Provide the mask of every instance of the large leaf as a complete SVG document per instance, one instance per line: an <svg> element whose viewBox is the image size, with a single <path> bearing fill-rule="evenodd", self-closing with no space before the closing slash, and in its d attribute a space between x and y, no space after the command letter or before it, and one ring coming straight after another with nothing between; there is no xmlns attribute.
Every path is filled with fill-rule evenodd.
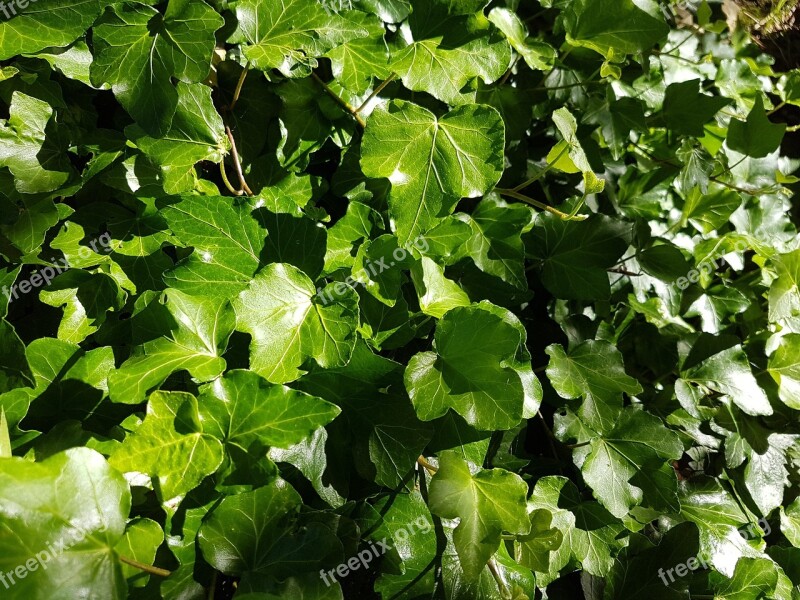
<svg viewBox="0 0 800 600"><path fill-rule="evenodd" d="M4 575L4 597L15 599L42 597L56 598L81 597L88 589L111 600L122 600L127 597L127 588L119 560L114 551L124 532L131 501L128 484L120 474L110 467L102 455L87 448L74 448L55 455L40 463L35 463L19 458L0 458L0 567Z"/></svg>
<svg viewBox="0 0 800 600"><path fill-rule="evenodd" d="M440 467L430 484L429 503L432 512L442 517L460 519L453 538L466 578L473 580L477 579L488 561L500 545L502 531L520 534L528 533L530 525L525 508L526 485L520 477L502 469L472 471L469 464L454 453L445 453L440 458Z"/></svg>
<svg viewBox="0 0 800 600"><path fill-rule="evenodd" d="M406 246L437 224L438 219L451 213L457 201L463 197L477 197L489 191L498 181L503 169L504 125L498 112L489 106L471 105L456 108L439 119L426 108L404 101L395 101L376 111L370 118L364 135L361 163L365 176L388 179L393 184L388 204L400 244Z"/></svg>
<svg viewBox="0 0 800 600"><path fill-rule="evenodd" d="M424 420L431 420L442 416L451 408L464 417L469 424L482 430L509 429L519 422L528 403L536 402L541 398L540 389L529 366L517 358L526 341L514 316L500 309L492 310L491 305L482 304L468 307L457 307L446 313L437 326L435 337L435 352L419 353L411 359L405 373L406 387L419 417Z"/></svg>
<svg viewBox="0 0 800 600"><path fill-rule="evenodd" d="M342 284L330 285L317 294L312 283L305 274L291 265L278 263L269 265L260 271L233 303L237 320L237 329L251 335L250 368L273 383L284 383L296 380L302 373L301 368L309 358L325 368L341 366L347 363L354 348L358 311L356 294L349 286Z"/></svg>
<svg viewBox="0 0 800 600"><path fill-rule="evenodd" d="M186 82L199 82L209 74L215 41L214 34L223 24L222 17L202 0L170 0L164 15L149 6L131 2L125 2L108 8L93 32L95 59L91 66L91 77L96 86L106 82L111 83L114 93L122 105L148 134L162 136L169 130L178 105L178 93L170 78L174 78Z"/></svg>

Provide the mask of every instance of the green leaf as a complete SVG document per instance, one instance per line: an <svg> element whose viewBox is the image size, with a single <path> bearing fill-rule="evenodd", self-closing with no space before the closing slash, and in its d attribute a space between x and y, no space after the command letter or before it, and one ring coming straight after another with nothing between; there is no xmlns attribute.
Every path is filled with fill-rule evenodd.
<svg viewBox="0 0 800 600"><path fill-rule="evenodd" d="M206 160L218 163L223 160L229 146L222 119L214 107L211 97L211 88L198 84L186 84L180 81L177 86L178 103L171 127L165 136L157 138L149 137L139 126L133 126L126 132L138 147L155 163L160 166L164 180L164 189L169 195L190 191L195 187L194 165L198 162Z"/></svg>
<svg viewBox="0 0 800 600"><path fill-rule="evenodd" d="M161 212L173 233L183 245L193 247L195 251L164 277L171 286L191 294L216 295L230 298L244 289L259 267L266 230L251 213L252 207L245 203L235 204L228 197L215 197L184 196L175 204L169 205Z"/></svg>
<svg viewBox="0 0 800 600"><path fill-rule="evenodd" d="M91 26L106 4L100 0L39 0L24 7L20 2L8 4L3 12L5 19L0 24L0 60L6 60L16 55L35 53L48 47L61 47L69 45L78 38Z"/></svg>
<svg viewBox="0 0 800 600"><path fill-rule="evenodd" d="M641 384L626 373L621 353L608 342L588 340L572 348L567 354L560 345L547 346L546 353L551 357L546 372L549 380L558 394L566 399L585 398L579 413L582 420L597 431L609 430L614 424L623 405L622 393L631 396L642 392Z"/></svg>
<svg viewBox="0 0 800 600"><path fill-rule="evenodd" d="M800 333L800 249L774 257L773 261L777 277L771 284L769 292L769 319L771 323L779 323L795 333Z"/></svg>
<svg viewBox="0 0 800 600"><path fill-rule="evenodd" d="M551 528L552 514L545 509L535 509L529 513L531 528L530 532L515 539L515 559L521 565L535 571L547 572L549 568L549 553L555 551L561 546L563 539L563 533L555 528Z"/></svg>
<svg viewBox="0 0 800 600"><path fill-rule="evenodd" d="M146 565L154 564L157 550L164 541L164 533L159 524L151 519L143 518L137 518L129 523L123 538L114 549L116 553ZM139 569L128 564L122 564L123 574L128 581L129 587L144 587L151 577Z"/></svg>
<svg viewBox="0 0 800 600"><path fill-rule="evenodd" d="M136 349L131 357L111 375L109 382L112 401L130 404L141 402L149 391L163 383L170 374L180 370L186 370L199 381L204 382L215 378L223 372L226 364L222 356L234 326L234 315L228 300L189 296L175 289L169 289L164 294L162 300L174 320L169 332L164 331L165 336L147 342Z"/></svg>
<svg viewBox="0 0 800 600"><path fill-rule="evenodd" d="M542 212L537 217L535 226L531 232L530 252L540 265L542 282L549 291L560 298L589 300L606 299L610 296L609 275L606 270L614 265L627 249L630 229L624 222L597 215L585 221L565 221L550 213Z"/></svg>
<svg viewBox="0 0 800 600"><path fill-rule="evenodd" d="M528 363L518 362L517 355L526 342L516 319L511 313L500 309L494 309L487 303L467 307L458 307L447 312L437 325L435 336L435 352L426 352L415 355L409 363L405 373L405 384L418 415L422 420L431 420L443 416L451 408L464 417L469 424L481 430L510 429L522 419L525 404L541 397L533 388L535 379Z"/></svg>
<svg viewBox="0 0 800 600"><path fill-rule="evenodd" d="M102 455L87 448L72 448L37 464L21 458L0 458L0 568L8 581L4 596L15 600L43 595L47 597L78 597L88 589L110 600L122 600L127 597L127 588L120 564L114 550L123 535L131 503L129 487L124 478L110 467Z"/></svg>
<svg viewBox="0 0 800 600"><path fill-rule="evenodd" d="M501 30L508 39L513 48L519 53L531 69L546 71L552 68L556 54L555 49L547 43L528 37L528 31L521 19L509 9L497 7L490 12L488 17L491 22Z"/></svg>
<svg viewBox="0 0 800 600"><path fill-rule="evenodd" d="M355 38L329 51L326 55L332 61L332 72L337 81L346 89L357 94L362 94L368 90L374 79L385 79L390 76L388 47L384 39L385 30L382 23L377 19L368 15L351 13L355 22L357 14L360 27L368 32L368 36Z"/></svg>
<svg viewBox="0 0 800 600"><path fill-rule="evenodd" d="M222 462L223 456L222 444L214 436L201 432L198 427L199 419L197 398L185 392L155 392L150 396L147 408L147 414L141 426L122 443L109 459L111 465L124 473L143 473L151 477L157 494L165 502L185 495L200 484L205 477L215 472Z"/></svg>
<svg viewBox="0 0 800 600"><path fill-rule="evenodd" d="M730 122L726 141L729 148L735 151L757 158L765 157L779 148L787 126L783 123L772 123L765 112L761 95L756 96L755 103L745 122L735 119Z"/></svg>
<svg viewBox="0 0 800 600"><path fill-rule="evenodd" d="M278 69L287 77L308 75L317 64L317 59L333 48L353 39L368 36L370 31L361 24L340 15L327 13L321 3L298 0L244 0L236 4L236 15L238 23L238 32L247 43L243 48L245 57L257 68L263 70Z"/></svg>
<svg viewBox="0 0 800 600"><path fill-rule="evenodd" d="M233 302L237 321L237 330L250 334L252 338L250 349L250 368L270 382L284 383L296 380L304 372L300 369L309 358L326 369L347 364L354 347L358 305L357 297L353 289L343 283L331 284L316 294L313 284L304 273L290 265L276 263L263 268Z"/></svg>
<svg viewBox="0 0 800 600"><path fill-rule="evenodd" d="M726 98L709 96L700 92L700 79L692 79L687 81L672 83L666 88L663 106L663 117L668 128L678 133L696 137L704 136L704 125L710 121L721 109L729 104L730 100Z"/></svg>
<svg viewBox="0 0 800 600"><path fill-rule="evenodd" d="M386 178L393 184L389 200L389 209L400 244L405 247L438 223L439 219L451 213L457 201L463 197L473 198L484 194L496 184L503 170L504 125L496 109L482 105L469 105L456 108L439 119L425 108L405 101L393 101L387 107L376 110L369 119L362 144L361 165L365 175L376 178Z"/></svg>
<svg viewBox="0 0 800 600"><path fill-rule="evenodd" d="M790 334L781 339L781 344L769 360L769 372L779 385L779 397L786 405L793 409L800 410L800 334Z"/></svg>
<svg viewBox="0 0 800 600"><path fill-rule="evenodd" d="M636 3L632 0L576 0L568 5L563 13L564 26L567 34L567 41L574 45L586 47L596 51L607 59L620 60L626 55L646 51L666 37L669 29L659 13L655 3L646 2ZM648 7L646 11L640 7Z"/></svg>
<svg viewBox="0 0 800 600"><path fill-rule="evenodd" d="M772 561L765 558L742 558L737 564L732 578L728 579L717 573L712 573L709 578L715 593L715 599L726 600L751 600L757 598L770 597L777 583L778 574Z"/></svg>
<svg viewBox="0 0 800 600"><path fill-rule="evenodd" d="M682 379L699 384L707 388L730 396L734 403L746 413L752 415L772 415L773 410L764 391L760 388L750 369L748 358L740 346L734 346L707 358L699 363L686 369L682 373Z"/></svg>
<svg viewBox="0 0 800 600"><path fill-rule="evenodd" d="M615 563L611 553L616 554L623 543L617 537L626 528L596 501L583 501L577 487L565 477L545 476L538 480L531 495L529 507L534 510L543 509L552 514L551 526L562 533L562 542L559 547L548 554L549 569L537 574L537 584L546 585L557 578L559 571L575 560L590 574L604 577Z"/></svg>
<svg viewBox="0 0 800 600"><path fill-rule="evenodd" d="M474 97L469 88L479 79L488 84L500 78L511 65L511 48L503 35L493 27L480 10L485 3L481 2L468 5L441 0L411 0L413 10L407 22L414 33L414 42L393 54L390 68L400 76L407 89L427 92L443 102L455 105L469 103Z"/></svg>
<svg viewBox="0 0 800 600"><path fill-rule="evenodd" d="M6 418L4 409L0 407L0 458L10 458L12 455L12 451L9 433L8 423Z"/></svg>
<svg viewBox="0 0 800 600"><path fill-rule="evenodd" d="M472 230L472 235L466 244L466 250L480 270L490 275L495 276L521 290L527 289L528 285L524 265L525 252L521 234L529 230L533 223L533 212L529 207L519 204L509 204L493 195L483 198L469 217L461 213L455 216L467 222Z"/></svg>
<svg viewBox="0 0 800 600"><path fill-rule="evenodd" d="M592 488L596 497L615 517L624 518L635 505L643 504L665 512L678 512L680 508L677 495L677 481L674 471L666 463L666 459L679 459L683 453L683 446L677 434L664 426L660 419L641 410L629 409L622 412L612 430L602 436L591 439L589 454L582 459L581 471L586 481Z"/></svg>
<svg viewBox="0 0 800 600"><path fill-rule="evenodd" d="M288 572L296 574L318 570L319 564L327 559L341 557L341 545L329 527L320 522L311 522L299 527L295 525L296 515L302 503L299 495L285 480L277 479L268 485L253 491L227 497L216 507L203 524L198 535L199 546L205 559L216 569L229 575L240 575L247 572L254 572L284 578L280 574Z"/></svg>
<svg viewBox="0 0 800 600"><path fill-rule="evenodd" d="M212 53L215 45L214 33L223 25L223 18L202 0L170 0L166 11L163 15L150 6L128 2L109 7L93 30L95 59L91 67L91 80L96 85L111 83L115 96L127 111L148 134L161 137L169 131L179 100L177 90L171 81L172 77L187 83L203 81L210 73Z"/></svg>
<svg viewBox="0 0 800 600"><path fill-rule="evenodd" d="M54 124L54 110L48 103L20 92L14 92L11 102L9 119L0 128L0 167L8 167L15 178L15 187L20 192L28 193L49 192L58 189L68 181L74 172L65 155L65 149L52 132Z"/></svg>
<svg viewBox="0 0 800 600"><path fill-rule="evenodd" d="M502 469L471 469L469 464L454 453L447 452L440 456L440 467L430 483L429 505L432 512L444 518L460 518L459 524L455 530L453 538L465 576L469 580L477 580L488 561L500 546L502 531L520 534L528 533L531 526L525 508L527 486L519 476Z"/></svg>
<svg viewBox="0 0 800 600"><path fill-rule="evenodd" d="M426 257L422 257L421 261L412 267L411 275L419 298L420 308L423 313L441 319L450 310L457 307L469 306L470 300L466 293L455 283L445 277L444 271L437 263Z"/></svg>
<svg viewBox="0 0 800 600"><path fill-rule="evenodd" d="M317 429L330 423L340 412L339 408L319 398L279 385L271 384L252 371L234 370L204 387L200 396L200 418L203 424L203 431L230 445L234 445L246 451L252 448L255 453L259 447L272 446L287 448L311 436Z"/></svg>

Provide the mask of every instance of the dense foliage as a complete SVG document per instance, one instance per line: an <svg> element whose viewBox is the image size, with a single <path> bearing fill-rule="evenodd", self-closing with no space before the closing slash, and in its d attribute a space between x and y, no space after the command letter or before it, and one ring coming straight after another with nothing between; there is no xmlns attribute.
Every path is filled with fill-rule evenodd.
<svg viewBox="0 0 800 600"><path fill-rule="evenodd" d="M15 0L0 7L0 331L0 595L12 599L517 599L800 599L800 245L793 191L800 71L781 72L720 3L692 1L676 6L643 0L114 0Z"/></svg>

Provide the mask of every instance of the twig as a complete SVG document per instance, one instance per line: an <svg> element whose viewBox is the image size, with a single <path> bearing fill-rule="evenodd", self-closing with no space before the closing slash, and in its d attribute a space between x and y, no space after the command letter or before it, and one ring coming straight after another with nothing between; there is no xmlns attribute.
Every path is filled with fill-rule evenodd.
<svg viewBox="0 0 800 600"><path fill-rule="evenodd" d="M145 564L135 560L120 555L119 557L120 561L133 567L141 570L145 572L163 577L167 577L171 575L171 572L154 566Z"/></svg>
<svg viewBox="0 0 800 600"><path fill-rule="evenodd" d="M249 61L248 61L242 71L238 80L235 90L233 98L228 108L229 111L233 111L237 103L245 80L249 69Z"/></svg>
<svg viewBox="0 0 800 600"><path fill-rule="evenodd" d="M311 76L326 92L330 96L343 108L351 115L362 128L366 128L366 123L355 108L333 91L316 73L312 72Z"/></svg>
<svg viewBox="0 0 800 600"><path fill-rule="evenodd" d="M355 113L359 113L366 108L367 105L384 90L387 85L397 77L396 73L391 73L387 79L383 81L357 109L355 109Z"/></svg>
<svg viewBox="0 0 800 600"><path fill-rule="evenodd" d="M223 158L219 164L221 177L226 188L233 194L237 196L240 196L244 194L244 191L240 189L238 190L233 187L228 178Z"/></svg>
<svg viewBox="0 0 800 600"><path fill-rule="evenodd" d="M422 456L417 459L417 463L423 467L432 475L438 471L438 467L431 464Z"/></svg>
<svg viewBox="0 0 800 600"><path fill-rule="evenodd" d="M229 125L225 122L225 130L231 145L231 152L235 168L240 184L241 189L250 196L253 196L254 194L246 182L243 174L235 140Z"/></svg>
<svg viewBox="0 0 800 600"><path fill-rule="evenodd" d="M533 199L514 190L502 188L495 188L495 191L502 195L510 197L524 202L555 215L564 220L576 220L581 221L586 219L588 215L579 215L571 216L542 202Z"/></svg>
<svg viewBox="0 0 800 600"><path fill-rule="evenodd" d="M606 270L609 272L625 275L627 276L636 277L641 276L641 273L634 273L623 268L610 268Z"/></svg>

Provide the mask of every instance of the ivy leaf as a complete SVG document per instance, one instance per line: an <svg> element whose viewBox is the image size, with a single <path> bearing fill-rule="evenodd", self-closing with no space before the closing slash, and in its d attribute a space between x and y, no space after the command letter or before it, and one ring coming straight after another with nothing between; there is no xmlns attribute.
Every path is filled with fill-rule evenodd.
<svg viewBox="0 0 800 600"><path fill-rule="evenodd" d="M328 424L341 412L339 408L319 398L279 385L270 384L264 379L252 371L234 370L204 387L200 396L200 418L203 424L203 431L230 445L235 445L245 451L265 446L288 448L313 434L315 430Z"/></svg>
<svg viewBox="0 0 800 600"><path fill-rule="evenodd" d="M754 598L768 597L774 592L778 578L778 574L772 561L765 558L742 558L737 562L733 577L729 579L717 573L711 573L710 580L715 593L715 598L722 600L750 600Z"/></svg>
<svg viewBox="0 0 800 600"><path fill-rule="evenodd" d="M218 376L224 371L226 362L221 356L234 327L234 316L228 300L203 297L191 297L175 289L168 289L163 296L163 301L171 314L176 325L169 335L146 342L116 371L111 376L109 382L110 394L113 401L130 404L141 402L148 391L161 384L171 373L184 369L200 381L208 381Z"/></svg>
<svg viewBox="0 0 800 600"><path fill-rule="evenodd" d="M214 107L211 97L211 88L197 84L186 84L180 81L177 86L178 103L171 127L164 137L156 138L147 136L144 130L137 126L132 126L127 133L140 149L160 167L164 178L164 189L169 194L178 194L192 190L195 186L194 164L206 160L218 163L222 160L229 146L222 119Z"/></svg>
<svg viewBox="0 0 800 600"><path fill-rule="evenodd" d="M773 258L773 263L778 277L772 282L769 292L769 320L773 323L781 323L795 333L800 333L800 249L786 254L782 254Z"/></svg>
<svg viewBox="0 0 800 600"><path fill-rule="evenodd" d="M579 412L582 420L597 431L609 430L614 424L622 407L622 394L634 395L642 392L641 384L626 373L620 352L609 343L603 341L587 340L566 353L560 345L550 345L545 352L551 357L546 372L549 380L558 394L566 399L585 398Z"/></svg>
<svg viewBox="0 0 800 600"><path fill-rule="evenodd" d="M608 511L595 501L582 501L576 486L565 477L545 476L538 480L531 495L530 506L533 510L547 510L552 516L551 526L562 533L562 544L548 554L549 569L537 574L537 582L545 585L557 578L559 571L572 561L577 560L588 573L598 576L605 576L614 564L612 553L616 554L621 545L617 537L624 529L622 523L615 519Z"/></svg>
<svg viewBox="0 0 800 600"><path fill-rule="evenodd" d="M153 478L154 487L160 498L165 502L184 495L199 485L203 478L215 472L223 460L222 444L214 437L200 431L197 399L190 394L182 392L155 392L150 396L147 408L147 414L141 426L122 443L109 459L111 465L123 472L130 473L143 473Z"/></svg>
<svg viewBox="0 0 800 600"><path fill-rule="evenodd" d="M412 267L411 276L418 294L422 312L440 319L450 310L457 307L469 306L470 300L466 293L454 282L446 278L443 270L437 263L426 257L422 257L421 261Z"/></svg>
<svg viewBox="0 0 800 600"><path fill-rule="evenodd" d="M510 10L502 7L498 7L491 10L488 19L501 30L508 39L513 48L519 53L531 69L545 71L552 69L556 53L555 49L547 43L529 37L527 29L517 14Z"/></svg>
<svg viewBox="0 0 800 600"><path fill-rule="evenodd" d="M297 527L293 522L302 503L301 496L285 481L279 478L269 484L252 491L225 498L203 524L198 535L199 546L205 559L215 568L224 573L232 575L254 572L279 578L286 570L283 565L290 565L294 574L315 571L321 562L327 563L332 556L334 560L341 557L341 545L329 527L320 522L313 522Z"/></svg>
<svg viewBox="0 0 800 600"><path fill-rule="evenodd" d="M769 361L769 372L779 385L779 395L781 400L792 409L800 410L800 334L790 334L781 339L781 344Z"/></svg>
<svg viewBox="0 0 800 600"><path fill-rule="evenodd" d="M709 96L700 92L700 79L692 79L687 81L673 83L666 87L663 106L663 117L668 128L676 132L695 137L702 137L704 133L703 126L707 123L723 108L729 104L730 100L726 98Z"/></svg>
<svg viewBox="0 0 800 600"><path fill-rule="evenodd" d="M389 209L400 245L406 247L420 235L435 226L440 218L450 214L458 200L463 197L475 198L485 193L497 183L503 170L504 125L496 109L482 105L469 105L456 108L439 119L425 108L405 101L392 101L387 107L376 110L369 119L362 144L361 166L366 177L387 178L392 185L389 201Z"/></svg>
<svg viewBox="0 0 800 600"><path fill-rule="evenodd" d="M521 534L527 534L531 526L525 509L527 486L519 476L502 469L472 470L467 462L454 453L447 452L441 455L439 469L431 480L429 494L429 505L432 512L444 518L460 518L459 524L455 530L453 538L465 577L469 580L477 580L488 561L500 546L502 531Z"/></svg>
<svg viewBox="0 0 800 600"><path fill-rule="evenodd" d="M509 204L493 195L483 198L470 216L460 213L456 216L466 222L472 230L472 235L466 244L466 249L478 268L484 272L497 277L521 290L526 290L528 286L524 264L525 252L521 235L530 229L533 223L533 211L524 205L516 204Z"/></svg>
<svg viewBox="0 0 800 600"><path fill-rule="evenodd" d="M68 46L83 34L91 26L106 4L100 0L37 0L36 4L31 4L25 7L20 4L10 4L4 13L5 18L0 24L0 60L6 60L16 55L36 53L48 47L63 47Z"/></svg>
<svg viewBox="0 0 800 600"><path fill-rule="evenodd" d="M535 226L532 230L530 252L540 262L542 283L555 295L561 298L593 300L610 297L609 275L605 270L614 265L627 248L630 229L625 223L597 215L585 221L565 221L550 213L542 212L537 217Z"/></svg>
<svg viewBox="0 0 800 600"><path fill-rule="evenodd" d="M127 2L108 8L93 30L95 58L91 67L91 79L95 86L109 81L119 102L147 133L154 136L164 136L169 130L178 105L178 93L170 79L174 77L183 82L198 82L208 77L215 40L214 34L223 24L223 18L203 0L171 0L164 15L153 8L142 4Z"/></svg>
<svg viewBox="0 0 800 600"><path fill-rule="evenodd" d="M32 598L41 593L53 598L62 595L78 598L87 588L111 600L122 600L127 597L127 585L114 549L123 535L131 503L129 486L123 477L109 466L104 457L95 451L83 447L66 450L37 464L18 457L0 459L0 515L4 524L0 527L0 567L9 581L4 595L13 599Z"/></svg>
<svg viewBox="0 0 800 600"><path fill-rule="evenodd" d="M516 318L502 309L492 310L487 303L468 307L459 307L447 312L437 325L435 336L435 352L426 352L415 355L410 361L405 373L405 384L419 417L424 420L430 420L443 416L450 407L463 416L470 425L482 430L509 429L517 424L522 417L528 391L525 379L532 377L529 365L516 364L516 357L525 340L516 324Z"/></svg>
<svg viewBox="0 0 800 600"><path fill-rule="evenodd" d="M179 202L165 207L162 213L173 233L183 245L193 247L195 251L165 276L171 286L191 294L231 297L243 290L258 269L267 229L251 214L251 208L247 203L234 205L228 197L213 197L184 196Z"/></svg>
<svg viewBox="0 0 800 600"><path fill-rule="evenodd" d="M14 92L12 96L9 119L0 129L0 167L8 167L15 178L14 185L19 192L33 193L54 191L67 183L74 171L65 155L65 149L57 142L57 138L51 131L54 121L54 109L46 102L19 92Z"/></svg>
<svg viewBox="0 0 800 600"><path fill-rule="evenodd" d="M369 36L369 29L338 14L326 12L321 3L298 0L245 0L236 4L236 15L240 34L247 43L244 47L244 55L257 69L266 70L277 68L287 77L309 75L311 69L317 65L316 59L334 47L356 38Z"/></svg>
<svg viewBox="0 0 800 600"><path fill-rule="evenodd" d="M760 388L755 378L752 374L747 356L739 345L715 354L696 364L685 369L681 374L684 380L700 384L707 388L730 396L734 403L746 413L752 415L772 415L773 410L764 391Z"/></svg>
<svg viewBox="0 0 800 600"><path fill-rule="evenodd" d="M390 68L400 75L404 85L410 90L427 92L446 103L456 105L468 103L474 95L467 89L479 78L488 84L500 78L511 65L511 47L502 34L494 28L482 13L478 13L485 3L454 3L443 0L411 0L413 10L407 22L414 33L414 41L405 48L393 54Z"/></svg>
<svg viewBox="0 0 800 600"><path fill-rule="evenodd" d="M670 30L653 3L636 3L631 0L577 0L568 5L563 14L564 25L568 42L574 45L586 47L596 51L609 60L620 60L626 55L645 51L665 38ZM643 10L641 6L646 6L650 11Z"/></svg>
<svg viewBox="0 0 800 600"><path fill-rule="evenodd" d="M384 37L385 30L380 20L365 14L353 13L353 18L358 15L358 20L361 27L368 32L368 36L355 38L329 51L326 56L331 59L333 75L344 88L356 94L363 94L368 90L374 79L387 79L391 73L389 66L389 52Z"/></svg>
<svg viewBox="0 0 800 600"><path fill-rule="evenodd" d="M780 123L772 123L765 112L761 95L759 93L745 123L735 118L731 120L726 141L729 148L743 154L757 158L765 157L779 148L786 129L786 124Z"/></svg>
<svg viewBox="0 0 800 600"><path fill-rule="evenodd" d="M555 528L551 528L552 514L545 509L534 509L529 515L531 526L530 532L515 539L515 559L521 565L535 571L544 572L549 571L549 553L555 551L561 546L563 539L563 533Z"/></svg>
<svg viewBox="0 0 800 600"><path fill-rule="evenodd" d="M600 437L593 438L590 443L590 450L580 466L585 480L592 488L596 497L614 515L619 518L625 517L631 509L643 502L657 510L678 512L680 508L677 495L677 480L673 470L665 463L669 459L679 459L683 453L683 446L677 434L664 426L660 419L641 410L629 409L623 411L613 429Z"/></svg>
<svg viewBox="0 0 800 600"><path fill-rule="evenodd" d="M251 335L250 368L270 382L283 383L294 381L303 373L300 369L309 358L313 358L321 367L330 368L345 365L352 354L355 343L355 331L359 304L355 292L345 284L330 285L317 294L312 283L305 274L291 265L276 263L267 266L257 274L248 287L233 302L237 320L237 329Z"/></svg>

